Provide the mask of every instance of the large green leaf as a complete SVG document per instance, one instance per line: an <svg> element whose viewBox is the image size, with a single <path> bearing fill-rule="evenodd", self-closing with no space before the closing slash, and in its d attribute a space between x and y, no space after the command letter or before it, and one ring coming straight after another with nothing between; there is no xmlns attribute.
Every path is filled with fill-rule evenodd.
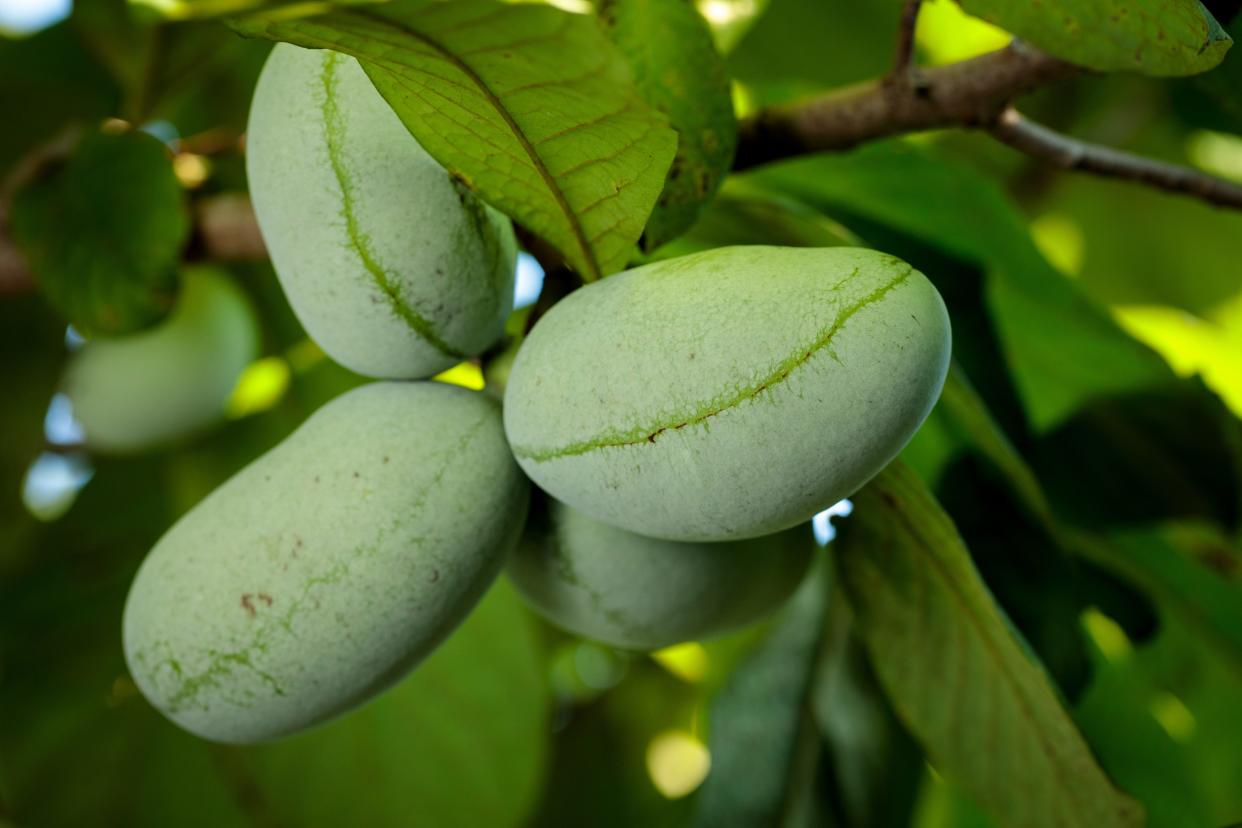
<svg viewBox="0 0 1242 828"><path fill-rule="evenodd" d="M1187 628L1215 647L1242 677L1242 554L1227 539L1205 526L1170 525L1152 529L1130 530L1107 536L1078 535L1075 546L1085 555L1130 580L1182 617Z"/></svg>
<svg viewBox="0 0 1242 828"><path fill-rule="evenodd" d="M1039 430L1049 430L1089 399L1128 392L1173 379L1170 369L1154 352L1127 336L1104 311L1090 302L1041 255L1031 239L1024 220L994 182L966 164L953 162L899 140L871 145L853 153L817 157L782 163L748 174L752 180L790 194L829 212L845 211L890 225L988 270L987 299L1012 374L1032 424Z"/></svg>
<svg viewBox="0 0 1242 828"><path fill-rule="evenodd" d="M976 572L955 526L912 472L895 462L855 497L856 513L838 545L836 561L878 676L898 712L941 772L958 782L1005 826L1133 826L1143 824L1142 809L1109 782L1061 704L1056 689L1017 639Z"/></svg>
<svg viewBox="0 0 1242 828"><path fill-rule="evenodd" d="M1221 61L1232 40L1198 0L1045 0L1036 4L1009 0L957 0L966 11L1011 32L1055 56L1100 71L1135 71L1158 76L1191 75L1209 70Z"/></svg>
<svg viewBox="0 0 1242 828"><path fill-rule="evenodd" d="M1001 473L1022 504L1052 536L1057 530L1051 507L1036 476L997 423L959 365L955 361L950 367L938 406L952 428Z"/></svg>
<svg viewBox="0 0 1242 828"><path fill-rule="evenodd" d="M439 828L523 825L537 799L545 763L547 723L547 687L531 624L507 582L501 580L449 641L400 685L360 711L322 729L267 746L237 751L237 765L247 770L285 824L312 828L353 824L375 826L427 825Z"/></svg>
<svg viewBox="0 0 1242 828"><path fill-rule="evenodd" d="M643 248L649 251L682 233L693 223L704 203L710 200L730 168L737 139L729 79L705 21L690 0L602 0L597 11L609 37L626 56L634 72L637 88L646 101L668 117L679 137L678 148L661 195L643 236Z"/></svg>
<svg viewBox="0 0 1242 828"><path fill-rule="evenodd" d="M1076 718L1107 768L1128 789L1141 796L1148 809L1150 825L1159 828L1194 828L1235 825L1242 810L1242 788L1236 781L1242 777L1242 718L1237 715L1242 679L1234 664L1217 658L1217 652L1190 629L1180 608L1164 603L1159 635L1146 645L1135 645L1097 613L1086 624L1096 645L1095 682L1076 708Z"/></svg>
<svg viewBox="0 0 1242 828"><path fill-rule="evenodd" d="M234 23L239 32L314 48L329 48L358 57L381 94L427 151L488 201L552 244L587 281L624 268L660 192L678 141L664 118L639 97L623 57L602 33L594 17L571 14L549 6L478 0L398 0L382 5L339 9L310 17L250 16Z"/></svg>
<svg viewBox="0 0 1242 828"><path fill-rule="evenodd" d="M1 639L20 674L0 685L0 701L8 714L0 725L0 738L13 814L22 824L46 826L111 825L142 826L342 826L520 826L526 823L541 788L546 753L548 701L543 666L529 618L507 584L498 584L450 639L408 678L366 707L305 735L268 745L245 748L214 746L182 732L158 716L141 698L123 671L119 649L120 612L128 571L115 572L85 587L78 567L26 580L27 599L8 602L0 619L33 637L27 643ZM76 778L86 766L71 796L62 796L65 778Z"/></svg>
<svg viewBox="0 0 1242 828"><path fill-rule="evenodd" d="M821 732L834 784L833 800L842 816L841 824L857 828L873 828L911 824L911 813L926 764L921 751L898 721L877 682L858 631L856 620L842 589L835 583L829 599L822 651L817 670L812 702L815 718Z"/></svg>
<svg viewBox="0 0 1242 828"><path fill-rule="evenodd" d="M84 334L121 334L152 324L170 306L175 290L175 270L189 227L182 192L165 149L157 139L140 132L118 134L94 133L87 135L64 164L33 180L15 196L10 219L12 234L49 301Z"/></svg>
<svg viewBox="0 0 1242 828"><path fill-rule="evenodd" d="M734 178L726 183L716 198L706 205L698 220L685 234L654 252L651 259L667 259L715 248L736 245L768 245L802 247L859 246L860 240L842 225L792 198L766 192L750 192L740 179Z"/></svg>
<svg viewBox="0 0 1242 828"><path fill-rule="evenodd" d="M809 792L819 758L818 736L810 711L816 664L825 626L826 571L818 565L796 594L772 632L732 674L712 705L711 771L700 792L696 824L705 828L748 828L752 826L785 824L793 810L814 807Z"/></svg>

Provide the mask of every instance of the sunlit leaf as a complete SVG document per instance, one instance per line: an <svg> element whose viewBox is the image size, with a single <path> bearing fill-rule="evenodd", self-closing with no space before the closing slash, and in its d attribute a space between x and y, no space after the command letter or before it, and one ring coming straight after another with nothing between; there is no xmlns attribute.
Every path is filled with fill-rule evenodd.
<svg viewBox="0 0 1242 828"><path fill-rule="evenodd" d="M1135 71L1153 75L1189 75L1209 70L1221 61L1232 40L1198 0L1045 0L1039 3L1012 2L1008 0L957 0L966 11L1017 35L1051 54L1098 71Z"/></svg>
<svg viewBox="0 0 1242 828"><path fill-rule="evenodd" d="M93 133L86 136L68 160L27 185L13 200L11 219L12 234L49 301L85 335L128 333L155 322L170 305L175 293L175 270L189 227L183 196L163 145L153 137L136 131L119 134Z"/></svg>
<svg viewBox="0 0 1242 828"><path fill-rule="evenodd" d="M898 712L940 771L958 782L1004 826L1134 826L1142 824L1142 809L1110 783L1061 705L1056 689L1017 639L976 572L955 527L913 473L896 462L855 497L855 513L838 545L836 560L878 676Z"/></svg>
<svg viewBox="0 0 1242 828"><path fill-rule="evenodd" d="M617 45L633 69L638 90L650 105L667 116L680 139L663 191L650 218L642 242L648 251L679 235L693 223L703 204L712 197L731 165L737 137L729 80L703 17L696 10L691 0L603 0L597 10L609 38Z"/></svg>
<svg viewBox="0 0 1242 828"><path fill-rule="evenodd" d="M491 0L398 0L377 6L344 8L305 18L250 16L234 22L238 32L313 48L329 48L358 57L381 94L428 152L488 201L555 246L585 279L592 280L623 268L658 197L676 147L676 136L662 116L639 98L624 60L603 34L594 18L536 4L512 5Z"/></svg>

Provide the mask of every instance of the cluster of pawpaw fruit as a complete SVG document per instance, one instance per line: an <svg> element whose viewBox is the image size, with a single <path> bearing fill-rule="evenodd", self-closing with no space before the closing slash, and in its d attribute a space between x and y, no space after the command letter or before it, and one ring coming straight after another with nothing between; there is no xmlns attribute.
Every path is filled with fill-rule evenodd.
<svg viewBox="0 0 1242 828"><path fill-rule="evenodd" d="M248 135L248 169L255 208L281 284L309 335L336 361L375 380L326 404L286 440L226 482L174 525L150 553L133 583L124 615L124 645L133 677L145 696L172 721L210 740L243 743L277 738L324 721L367 700L402 677L453 631L507 564L509 577L533 608L569 631L627 648L652 649L750 623L789 597L809 564L813 548L806 521L858 488L892 459L918 428L939 394L949 357L949 321L939 295L924 276L894 257L866 249L723 248L643 266L577 290L551 308L522 342L500 402L482 393L424 380L497 341L512 304L515 245L511 223L460 185L417 144L350 57L278 44L258 81Z"/></svg>

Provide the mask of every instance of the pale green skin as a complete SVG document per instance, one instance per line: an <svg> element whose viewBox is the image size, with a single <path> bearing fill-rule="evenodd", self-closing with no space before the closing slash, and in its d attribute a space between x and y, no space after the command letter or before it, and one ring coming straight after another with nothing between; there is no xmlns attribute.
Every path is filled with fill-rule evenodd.
<svg viewBox="0 0 1242 828"><path fill-rule="evenodd" d="M178 301L167 317L152 329L124 337L92 339L71 356L61 384L83 429L86 444L97 453L125 454L160 446L192 434L223 418L225 405L245 367L257 356L259 341L257 317L249 300L224 272L209 268L189 268L184 272Z"/></svg>
<svg viewBox="0 0 1242 828"><path fill-rule="evenodd" d="M356 60L340 53L276 44L262 72L253 99L247 136L247 167L251 195L262 234L289 302L309 335L337 362L364 376L408 379L429 377L485 349L499 337L512 306L516 249L511 222L466 190L420 146L376 90Z"/></svg>
<svg viewBox="0 0 1242 828"><path fill-rule="evenodd" d="M793 593L807 571L814 549L813 536L806 525L762 538L720 543L688 543L650 538L604 524L553 499L547 525L530 527L508 565L507 574L528 604L554 624L577 635L627 649L646 651L726 632L753 623L779 606Z"/></svg>
<svg viewBox="0 0 1242 828"><path fill-rule="evenodd" d="M505 446L498 404L482 394L438 383L376 383L353 390L324 406L291 436L218 488L170 529L141 566L128 597L123 620L125 654L134 681L153 705L181 727L207 739L231 743L259 742L290 734L345 712L393 684L433 650L469 612L494 579L523 526L530 488Z"/></svg>
<svg viewBox="0 0 1242 828"><path fill-rule="evenodd" d="M928 414L941 391L950 355L950 324L942 300L927 278L897 258L870 250L733 247L658 262L603 280L570 294L541 319L520 349L509 377L505 398L505 428L514 453L530 478L548 493L597 519L641 534L678 540L725 540L760 536L796 525L858 489L897 455Z"/></svg>

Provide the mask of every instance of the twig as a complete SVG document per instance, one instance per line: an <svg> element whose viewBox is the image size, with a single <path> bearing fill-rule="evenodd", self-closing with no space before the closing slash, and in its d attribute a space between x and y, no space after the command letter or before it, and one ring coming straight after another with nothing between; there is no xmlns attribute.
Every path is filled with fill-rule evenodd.
<svg viewBox="0 0 1242 828"><path fill-rule="evenodd" d="M1026 118L1010 106L1004 110L989 131L994 137L1017 150L1063 169L1087 172L1102 176L1138 182L1173 193L1188 195L1219 206L1242 209L1242 186L1184 167L1081 141L1059 133Z"/></svg>
<svg viewBox="0 0 1242 828"><path fill-rule="evenodd" d="M961 62L923 70L917 86L890 84L877 80L835 91L820 97L766 109L741 123L735 170L743 170L764 163L815 152L845 150L865 142L894 135L945 127L978 127L992 124L1012 99L1038 88L1079 74L1084 70L1017 42L1001 50Z"/></svg>
<svg viewBox="0 0 1242 828"><path fill-rule="evenodd" d="M898 33L894 64L890 77L895 84L910 84L915 81L914 76L915 71L914 60L915 40L918 18L922 0L907 0L902 10Z"/></svg>

